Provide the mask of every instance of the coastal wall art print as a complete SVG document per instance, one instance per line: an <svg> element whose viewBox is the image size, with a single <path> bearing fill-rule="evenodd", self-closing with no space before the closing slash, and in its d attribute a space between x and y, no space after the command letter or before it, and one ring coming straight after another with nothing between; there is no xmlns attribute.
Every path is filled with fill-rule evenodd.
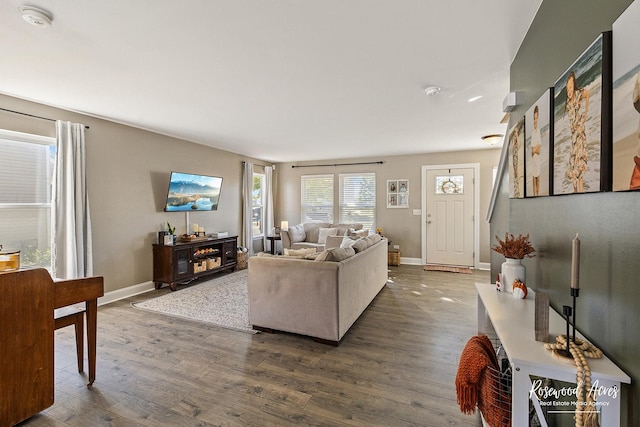
<svg viewBox="0 0 640 427"><path fill-rule="evenodd" d="M553 128L551 118L552 114L551 103L553 88L549 88L531 107L525 114L525 156L526 178L526 197L531 197L548 196L550 187L550 139L552 128Z"/></svg>
<svg viewBox="0 0 640 427"><path fill-rule="evenodd" d="M605 46L610 46L610 32L601 34L565 72L556 82L554 88L553 186L553 195L604 191L603 178L609 170L603 169L602 156L603 138L606 146L608 136L603 137L603 105L606 106L611 93L606 90L607 86L603 81L610 77L610 72L603 74L606 67L611 65L603 59L610 54L609 47L605 53Z"/></svg>
<svg viewBox="0 0 640 427"><path fill-rule="evenodd" d="M510 128L508 133L509 163L509 180L510 198L524 198L525 180L525 117L523 116L515 125Z"/></svg>
<svg viewBox="0 0 640 427"><path fill-rule="evenodd" d="M640 20L640 1L635 1L627 9L613 24L613 62L612 67L613 89L613 191L640 190Z"/></svg>

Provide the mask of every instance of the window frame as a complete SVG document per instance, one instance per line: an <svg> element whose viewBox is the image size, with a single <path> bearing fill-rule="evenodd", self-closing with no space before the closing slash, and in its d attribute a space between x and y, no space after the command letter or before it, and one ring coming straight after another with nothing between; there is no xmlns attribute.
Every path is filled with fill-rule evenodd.
<svg viewBox="0 0 640 427"><path fill-rule="evenodd" d="M342 173L338 174L338 213L337 217L339 223L362 223L364 229L367 229L372 232L376 229L377 206L376 183L376 172L357 172L355 173ZM355 220L348 218L346 214L352 208L345 208L346 202L343 200L345 195L345 188L343 178L368 178L372 179L372 188L369 189L372 199L373 204L369 206L365 206L359 205L361 210L370 210L372 214L370 227L368 229L366 222Z"/></svg>
<svg viewBox="0 0 640 427"><path fill-rule="evenodd" d="M333 223L333 219L335 218L335 178L334 174L316 174L312 175L302 175L300 178L300 217L302 223L309 222L324 222ZM314 179L318 181L319 185L322 181L326 181L326 185L322 186L325 190L330 191L331 197L320 201L325 203L313 204L304 199L306 195L305 183L311 183ZM314 215L319 215L329 217L319 220L315 219L311 216L312 210Z"/></svg>
<svg viewBox="0 0 640 427"><path fill-rule="evenodd" d="M52 199L53 195L53 176L55 165L51 163L51 169L45 172L45 176L48 180L47 185L47 192L48 202L0 202L0 210L48 210L48 214L44 216L49 218L46 228L50 231L47 240L49 253L49 265L31 264L29 258L31 255L24 247L12 248L21 250L21 266L34 266L46 268L47 270L52 271L52 256L54 243L52 227L52 211L54 204ZM33 134L13 131L5 129L0 129L0 140L11 141L9 142L41 145L56 148L56 138ZM41 245L38 244L35 255L37 260ZM42 227L42 223L36 222L38 229ZM53 163L55 163L55 150L53 156ZM36 240L40 243L40 239ZM5 249L10 249L6 246Z"/></svg>
<svg viewBox="0 0 640 427"><path fill-rule="evenodd" d="M255 191L256 178L260 179L260 203L256 204L256 199L254 198L252 192L252 238L256 239L265 237L265 230L265 188L266 174L254 172L253 175L253 191ZM253 213L255 209L261 209L259 232L255 234L254 223L253 218L255 217Z"/></svg>

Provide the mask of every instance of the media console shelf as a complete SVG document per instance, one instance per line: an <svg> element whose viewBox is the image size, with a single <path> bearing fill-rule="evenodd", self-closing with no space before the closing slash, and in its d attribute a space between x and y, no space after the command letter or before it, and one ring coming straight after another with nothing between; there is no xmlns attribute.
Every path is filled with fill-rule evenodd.
<svg viewBox="0 0 640 427"><path fill-rule="evenodd" d="M184 283L225 270L234 270L237 265L237 235L221 238L213 238L189 242L179 242L175 245L153 245L153 280L157 290L164 284L168 284L171 290L176 291L178 283Z"/></svg>
<svg viewBox="0 0 640 427"><path fill-rule="evenodd" d="M553 356L551 351L545 349L544 344L535 340L535 294L531 290L526 299L516 299L510 293L497 291L495 285L476 283L478 295L478 334L489 334L491 325L509 360L513 374L512 383L512 426L529 426L529 397L533 384L531 376L564 381L576 385L576 367L573 360L560 360ZM605 356L601 359L588 359L592 375L592 383L605 390L617 390L616 397L605 394L597 395L597 402L601 404L600 425L610 427L620 426L621 383L630 383L632 379ZM556 336L566 333L566 321L550 307L549 316L549 327L550 339L554 341ZM547 426L538 401L534 396L534 406L543 426ZM563 409L572 420L574 407L570 408L555 407L547 409L554 409L559 414ZM576 337L585 338L576 332Z"/></svg>

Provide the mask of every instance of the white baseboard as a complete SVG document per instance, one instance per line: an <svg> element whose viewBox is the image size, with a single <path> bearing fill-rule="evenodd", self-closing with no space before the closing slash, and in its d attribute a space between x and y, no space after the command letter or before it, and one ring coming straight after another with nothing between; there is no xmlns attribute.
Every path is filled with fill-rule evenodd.
<svg viewBox="0 0 640 427"><path fill-rule="evenodd" d="M155 289L154 282L150 281L135 285L113 291L108 292L102 297L98 298L98 305L103 305L111 303L119 300L137 295L151 291Z"/></svg>
<svg viewBox="0 0 640 427"><path fill-rule="evenodd" d="M478 265L478 269L481 270L490 270L492 264L484 262L480 262Z"/></svg>
<svg viewBox="0 0 640 427"><path fill-rule="evenodd" d="M401 257L400 260L400 264L413 265L422 265L422 262L420 258L413 258L405 257Z"/></svg>
<svg viewBox="0 0 640 427"><path fill-rule="evenodd" d="M400 257L400 262L401 264L410 265L423 265L422 260L419 258ZM478 269L481 270L490 270L491 266L490 263L486 263L482 262L478 264Z"/></svg>

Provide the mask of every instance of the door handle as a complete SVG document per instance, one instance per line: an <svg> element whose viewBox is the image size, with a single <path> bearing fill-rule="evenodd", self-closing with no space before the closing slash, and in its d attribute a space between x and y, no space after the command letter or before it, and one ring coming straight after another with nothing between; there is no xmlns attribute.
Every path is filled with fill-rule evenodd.
<svg viewBox="0 0 640 427"><path fill-rule="evenodd" d="M427 220L427 224L430 224L431 223L430 219L428 222Z"/></svg>

